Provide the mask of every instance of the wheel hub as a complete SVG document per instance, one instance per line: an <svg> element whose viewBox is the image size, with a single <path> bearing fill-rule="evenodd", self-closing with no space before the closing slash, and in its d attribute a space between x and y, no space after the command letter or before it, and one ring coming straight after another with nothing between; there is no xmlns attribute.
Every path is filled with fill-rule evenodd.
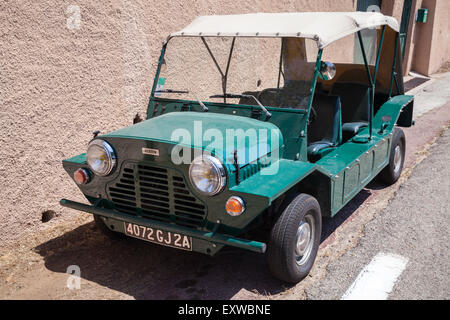
<svg viewBox="0 0 450 320"><path fill-rule="evenodd" d="M311 214L307 214L301 222L297 230L295 248L295 259L298 265L304 264L309 258L314 244L315 232L315 219Z"/></svg>
<svg viewBox="0 0 450 320"><path fill-rule="evenodd" d="M303 256L306 251L308 247L309 241L310 241L311 229L310 225L307 223L302 221L302 222L298 229L297 234L296 254L299 256Z"/></svg>
<svg viewBox="0 0 450 320"><path fill-rule="evenodd" d="M401 149L399 145L397 145L394 150L394 172L397 173L400 169L401 165L402 153Z"/></svg>

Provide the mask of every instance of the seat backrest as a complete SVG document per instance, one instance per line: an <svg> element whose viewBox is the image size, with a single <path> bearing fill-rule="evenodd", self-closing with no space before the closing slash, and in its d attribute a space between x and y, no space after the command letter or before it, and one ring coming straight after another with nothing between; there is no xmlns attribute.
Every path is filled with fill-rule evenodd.
<svg viewBox="0 0 450 320"><path fill-rule="evenodd" d="M345 123L363 121L369 121L370 95L370 89L368 85L358 83L342 82L339 83L335 83L332 88L330 94L335 95L340 97L342 105L342 122Z"/></svg>
<svg viewBox="0 0 450 320"><path fill-rule="evenodd" d="M308 127L308 143L311 143L321 141L327 141L335 145L341 144L342 138L341 104L339 96L319 94L315 94L313 102L313 107L317 114L313 122Z"/></svg>

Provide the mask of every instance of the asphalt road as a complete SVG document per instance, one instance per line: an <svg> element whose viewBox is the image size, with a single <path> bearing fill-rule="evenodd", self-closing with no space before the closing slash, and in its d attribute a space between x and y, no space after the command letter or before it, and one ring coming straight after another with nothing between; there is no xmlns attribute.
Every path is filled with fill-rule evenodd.
<svg viewBox="0 0 450 320"><path fill-rule="evenodd" d="M340 299L357 277L360 272L378 253L382 253L398 255L407 259L407 265L395 283L392 292L388 295L388 299L450 299L450 244L449 240L450 224L450 130L447 130L437 141L430 151L430 156L423 161L416 167L408 180L402 185L389 205L374 219L365 225L364 234L356 247L349 250L341 257L329 265L327 276L320 281L314 283L307 291L307 298L312 299Z"/></svg>

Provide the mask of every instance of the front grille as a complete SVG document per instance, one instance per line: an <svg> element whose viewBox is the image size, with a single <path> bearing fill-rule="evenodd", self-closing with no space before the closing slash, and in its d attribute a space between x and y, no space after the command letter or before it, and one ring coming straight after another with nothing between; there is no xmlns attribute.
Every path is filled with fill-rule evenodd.
<svg viewBox="0 0 450 320"><path fill-rule="evenodd" d="M174 169L163 168L144 163L127 163L123 167L118 180L107 186L108 195L116 210L123 213L180 225L198 228L204 226L206 215L206 208L203 203L192 194L186 185L184 178L181 174Z"/></svg>

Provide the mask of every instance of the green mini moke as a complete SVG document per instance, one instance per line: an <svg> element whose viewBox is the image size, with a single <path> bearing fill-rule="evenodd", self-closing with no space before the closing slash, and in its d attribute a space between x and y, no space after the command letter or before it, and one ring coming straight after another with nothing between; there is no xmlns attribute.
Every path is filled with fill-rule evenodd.
<svg viewBox="0 0 450 320"><path fill-rule="evenodd" d="M312 268L321 241L322 217L333 217L375 177L387 184L394 184L400 177L404 163L406 140L401 128L413 125L413 97L404 95L400 38L396 19L377 13L356 12L344 13L265 13L199 17L184 29L170 35L163 44L145 120L119 130L104 134L95 133L87 152L63 161L64 168L91 204L85 204L63 199L60 205L93 214L97 228L110 237L125 235L174 248L214 255L226 245L266 254L269 267L274 276L286 282L295 283L304 278Z"/></svg>

